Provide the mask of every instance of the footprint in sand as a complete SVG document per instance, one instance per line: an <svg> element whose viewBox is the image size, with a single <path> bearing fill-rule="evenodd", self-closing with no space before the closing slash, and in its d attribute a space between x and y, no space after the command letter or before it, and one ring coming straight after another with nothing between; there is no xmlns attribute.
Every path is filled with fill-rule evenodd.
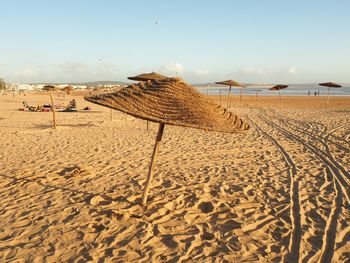
<svg viewBox="0 0 350 263"><path fill-rule="evenodd" d="M219 227L221 231L221 232L225 233L230 232L233 230L241 227L241 224L231 219L230 219L228 220L227 220L222 224L219 225Z"/></svg>
<svg viewBox="0 0 350 263"><path fill-rule="evenodd" d="M172 235L164 235L161 241L163 243L168 247L173 249L178 247L178 243L174 240Z"/></svg>
<svg viewBox="0 0 350 263"><path fill-rule="evenodd" d="M112 203L112 199L110 197L103 195L97 195L93 197L92 197L90 201L88 202L92 205L108 205Z"/></svg>
<svg viewBox="0 0 350 263"><path fill-rule="evenodd" d="M201 211L203 213L211 213L214 209L214 207L211 202L203 202L199 204L198 207Z"/></svg>
<svg viewBox="0 0 350 263"><path fill-rule="evenodd" d="M91 233L99 233L106 229L108 229L102 224L90 223L88 227L88 232Z"/></svg>
<svg viewBox="0 0 350 263"><path fill-rule="evenodd" d="M192 193L184 198L184 202L186 205L186 207L192 207L196 204L199 199L195 193Z"/></svg>
<svg viewBox="0 0 350 263"><path fill-rule="evenodd" d="M64 219L61 221L65 224L72 220L74 217L80 214L80 211L78 209L74 208L68 208L70 209L65 209L64 212L65 217L66 215L65 219Z"/></svg>
<svg viewBox="0 0 350 263"><path fill-rule="evenodd" d="M163 187L168 188L169 188L173 185L171 181L169 180L164 180L164 182L162 184Z"/></svg>
<svg viewBox="0 0 350 263"><path fill-rule="evenodd" d="M164 227L160 226L162 225L156 224L155 224L153 228L153 233L156 237L157 236L160 234L164 233L165 231Z"/></svg>
<svg viewBox="0 0 350 263"><path fill-rule="evenodd" d="M254 190L255 192L255 190L253 186L249 185L243 188L243 190L245 195L249 197L254 196L255 194Z"/></svg>
<svg viewBox="0 0 350 263"><path fill-rule="evenodd" d="M215 235L214 234L209 232L205 232L205 233L202 234L204 235L201 235L202 240L206 240L209 241L214 239L215 237Z"/></svg>

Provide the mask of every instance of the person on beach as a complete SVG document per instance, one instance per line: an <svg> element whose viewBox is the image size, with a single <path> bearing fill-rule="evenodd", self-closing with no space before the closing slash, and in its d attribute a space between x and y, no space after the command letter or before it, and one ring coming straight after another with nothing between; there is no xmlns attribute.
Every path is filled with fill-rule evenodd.
<svg viewBox="0 0 350 263"><path fill-rule="evenodd" d="M72 101L70 101L70 103L68 107L71 108L77 108L77 103L75 99L72 99Z"/></svg>
<svg viewBox="0 0 350 263"><path fill-rule="evenodd" d="M69 112L73 111L77 111L77 103L75 99L72 99L69 103L69 105L62 111L69 111Z"/></svg>

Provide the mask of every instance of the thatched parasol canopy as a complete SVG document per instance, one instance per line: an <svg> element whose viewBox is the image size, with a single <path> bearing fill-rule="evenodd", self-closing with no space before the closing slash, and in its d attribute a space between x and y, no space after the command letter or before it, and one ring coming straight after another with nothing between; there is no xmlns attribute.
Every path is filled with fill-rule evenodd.
<svg viewBox="0 0 350 263"><path fill-rule="evenodd" d="M44 85L42 89L46 91L57 91L58 89L59 88L53 85Z"/></svg>
<svg viewBox="0 0 350 263"><path fill-rule="evenodd" d="M128 79L138 81L143 81L158 80L168 78L168 77L155 72L150 72L152 73L143 73L133 77L128 77ZM149 125L147 120L147 130L149 129Z"/></svg>
<svg viewBox="0 0 350 263"><path fill-rule="evenodd" d="M199 93L191 86L177 78L166 78L168 79L157 80L135 84L122 89L118 92L84 98L88 101L121 111L139 118L160 123L215 131L232 133L246 131L250 126L237 116L216 104Z"/></svg>
<svg viewBox="0 0 350 263"><path fill-rule="evenodd" d="M167 76L162 75L155 72L150 72L152 73L144 73L136 76L128 77L129 80L141 81L156 80L168 78Z"/></svg>
<svg viewBox="0 0 350 263"><path fill-rule="evenodd" d="M288 85L284 85L281 84L277 85L276 85L268 89L273 91L277 91L279 92L279 96L282 109L283 107L283 102L280 90L284 89L288 87Z"/></svg>
<svg viewBox="0 0 350 263"><path fill-rule="evenodd" d="M284 85L278 84L280 85L276 85L268 89L273 91L280 90L284 89L288 87L288 85Z"/></svg>
<svg viewBox="0 0 350 263"><path fill-rule="evenodd" d="M249 125L237 116L233 114L199 93L194 88L178 78L167 78L163 79L153 80L132 85L113 93L98 96L84 97L88 101L121 111L136 117L147 120L160 123L153 151L147 179L142 198L142 205L146 204L151 182L153 177L154 164L157 156L165 125L166 124L223 132L232 133L243 132L249 129Z"/></svg>
<svg viewBox="0 0 350 263"><path fill-rule="evenodd" d="M227 80L223 81L215 82L215 84L218 84L230 86L243 87L243 85L233 80Z"/></svg>
<svg viewBox="0 0 350 263"><path fill-rule="evenodd" d="M317 85L324 86L334 88L341 88L342 86L338 84L331 82L327 82L325 83L321 83Z"/></svg>
<svg viewBox="0 0 350 263"><path fill-rule="evenodd" d="M338 84L331 82L327 82L325 83L321 83L318 85L328 87L327 100L326 104L326 108L328 108L329 104L329 100L330 90L332 88L341 88L342 86Z"/></svg>
<svg viewBox="0 0 350 263"><path fill-rule="evenodd" d="M232 86L237 87L243 88L243 86L237 82L231 79L227 79L229 80L218 81L214 83L223 85L230 86L229 91L228 89L227 100L227 104L226 108L228 109L230 105L230 100L231 88ZM242 90L239 90L239 93L241 104L243 104L242 99Z"/></svg>
<svg viewBox="0 0 350 263"><path fill-rule="evenodd" d="M222 81L216 82L214 83L217 84L225 85L229 86L229 89L227 101L227 109L229 108L230 104L230 99L231 87L233 86L242 88L245 87L241 84L233 80L226 80ZM243 104L242 97L242 92L240 88L240 100L241 104Z"/></svg>
<svg viewBox="0 0 350 263"><path fill-rule="evenodd" d="M73 87L69 85L64 87L60 90L63 91L69 94L72 90L73 92Z"/></svg>

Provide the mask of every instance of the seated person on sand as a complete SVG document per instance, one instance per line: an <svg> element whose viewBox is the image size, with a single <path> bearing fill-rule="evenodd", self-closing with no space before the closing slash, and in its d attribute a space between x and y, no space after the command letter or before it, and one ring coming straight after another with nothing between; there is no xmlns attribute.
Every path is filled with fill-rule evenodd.
<svg viewBox="0 0 350 263"><path fill-rule="evenodd" d="M77 103L75 99L72 99L69 104L66 108L67 111L77 111Z"/></svg>

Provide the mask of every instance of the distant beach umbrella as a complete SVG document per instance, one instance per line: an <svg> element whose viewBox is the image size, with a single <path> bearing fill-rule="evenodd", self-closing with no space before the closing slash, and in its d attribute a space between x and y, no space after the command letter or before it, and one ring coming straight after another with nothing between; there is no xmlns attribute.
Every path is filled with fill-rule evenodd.
<svg viewBox="0 0 350 263"><path fill-rule="evenodd" d="M44 85L42 89L49 92L51 104L52 117L53 121L52 120L53 126L53 128L56 129L56 120L54 107L54 103L52 95L51 91L52 93L52 91L56 91L59 89L56 86L52 85Z"/></svg>
<svg viewBox="0 0 350 263"><path fill-rule="evenodd" d="M227 80L223 81L215 82L217 84L225 85L229 86L229 89L227 103L227 109L229 108L230 104L230 98L231 88L232 86L237 87L238 87L242 88L243 86L239 83L233 80ZM242 105L242 99L241 88L240 90L240 101Z"/></svg>
<svg viewBox="0 0 350 263"><path fill-rule="evenodd" d="M43 86L42 90L47 91L55 91L59 90L58 87L57 87L53 85L46 85L44 86Z"/></svg>
<svg viewBox="0 0 350 263"><path fill-rule="evenodd" d="M273 91L277 91L279 92L280 102L281 102L281 106L283 109L283 102L280 90L284 89L288 87L288 85L284 85L278 84L280 85L276 85L268 89Z"/></svg>
<svg viewBox="0 0 350 263"><path fill-rule="evenodd" d="M168 78L168 77L155 72L150 72L152 73L143 73L136 76L134 76L128 77L129 80L140 81L158 80Z"/></svg>
<svg viewBox="0 0 350 263"><path fill-rule="evenodd" d="M244 132L249 129L249 125L237 116L216 104L212 100L201 94L194 88L178 78L167 78L165 79L143 82L131 85L113 93L88 97L84 97L87 101L115 109L141 119L147 120L159 123L159 127L155 142L151 160L147 179L143 193L142 200L142 205L146 204L151 182L153 177L153 171L164 129L165 124L201 129L208 131L214 131L230 133L237 133Z"/></svg>
<svg viewBox="0 0 350 263"><path fill-rule="evenodd" d="M259 106L259 92L262 90L258 89L254 89L256 90L250 90L254 92L255 92L256 98L256 105Z"/></svg>
<svg viewBox="0 0 350 263"><path fill-rule="evenodd" d="M317 85L328 87L327 100L326 104L326 108L328 108L329 104L329 98L330 92L330 88L341 88L342 86L338 84L331 82L327 82L325 83L321 83Z"/></svg>
<svg viewBox="0 0 350 263"><path fill-rule="evenodd" d="M159 80L163 79L168 78L168 77L155 72L150 72L152 73L143 73L136 76L128 77L129 80L140 81L144 81ZM147 131L149 128L149 124L147 119Z"/></svg>
<svg viewBox="0 0 350 263"><path fill-rule="evenodd" d="M73 87L69 85L64 87L60 90L63 91L67 94L68 94L72 93L70 92L73 91Z"/></svg>

